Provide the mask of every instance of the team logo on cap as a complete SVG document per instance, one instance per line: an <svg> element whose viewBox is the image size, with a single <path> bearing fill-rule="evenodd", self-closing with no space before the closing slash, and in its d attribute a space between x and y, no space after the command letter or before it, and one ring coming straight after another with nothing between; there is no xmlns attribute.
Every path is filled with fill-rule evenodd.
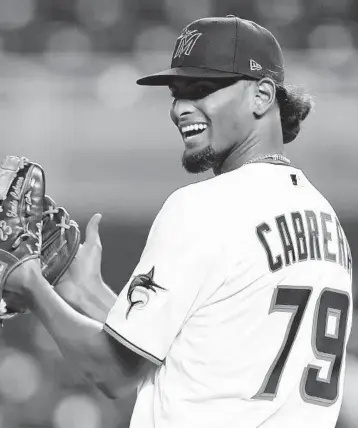
<svg viewBox="0 0 358 428"><path fill-rule="evenodd" d="M173 59L176 58L180 57L183 55L190 55L191 52L197 41L202 35L203 34L197 31L199 30L193 29L195 30L190 30L187 28L185 28L180 36L178 37L177 42L177 46L173 55Z"/></svg>
<svg viewBox="0 0 358 428"><path fill-rule="evenodd" d="M153 278L155 269L153 265L153 268L146 274L142 274L135 276L130 285L128 291L127 295L127 299L129 304L126 314L127 319L130 312L133 308L141 309L145 307L149 301L150 296L150 292L157 293L157 289L166 291L165 288L155 283Z"/></svg>

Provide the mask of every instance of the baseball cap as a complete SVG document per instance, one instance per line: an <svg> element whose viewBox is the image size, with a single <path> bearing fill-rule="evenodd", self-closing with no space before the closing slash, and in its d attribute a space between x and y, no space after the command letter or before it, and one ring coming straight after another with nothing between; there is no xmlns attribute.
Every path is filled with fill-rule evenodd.
<svg viewBox="0 0 358 428"><path fill-rule="evenodd" d="M139 79L136 84L151 86L167 86L175 78L231 78L243 76L256 79L268 76L280 84L284 81L284 70L282 50L276 39L270 31L254 22L237 17L232 14L225 17L212 17L199 19L186 26L177 40L172 57L171 68Z"/></svg>

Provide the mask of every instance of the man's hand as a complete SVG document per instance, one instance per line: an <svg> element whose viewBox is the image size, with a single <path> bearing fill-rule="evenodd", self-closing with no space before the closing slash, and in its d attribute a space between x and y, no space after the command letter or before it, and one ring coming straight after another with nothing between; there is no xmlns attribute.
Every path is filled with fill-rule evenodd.
<svg viewBox="0 0 358 428"><path fill-rule="evenodd" d="M89 221L86 228L86 235L84 244L80 245L79 249L72 263L55 288L56 292L74 308L89 290L94 291L102 281L101 268L102 248L98 228L102 215L97 213Z"/></svg>
<svg viewBox="0 0 358 428"><path fill-rule="evenodd" d="M87 225L85 242L80 247L74 260L55 288L55 290L67 303L80 312L88 316L101 322L104 322L109 311L115 302L116 296L103 282L101 272L102 247L98 229L102 215L97 213L90 220Z"/></svg>

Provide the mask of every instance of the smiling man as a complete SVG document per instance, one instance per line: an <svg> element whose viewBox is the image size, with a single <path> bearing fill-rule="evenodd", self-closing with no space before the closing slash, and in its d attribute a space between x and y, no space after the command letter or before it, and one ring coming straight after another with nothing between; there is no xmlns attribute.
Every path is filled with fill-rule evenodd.
<svg viewBox="0 0 358 428"><path fill-rule="evenodd" d="M213 178L177 190L167 199L154 222L142 255L129 281L117 297L102 281L100 271L100 247L97 229L99 217L95 215L88 226L86 241L67 277L55 290L69 303L87 316L80 315L62 300L42 277L38 266L28 262L10 276L7 289L23 298L53 336L63 353L79 371L112 398L120 398L122 389L129 381L122 373L127 361L150 361L150 365L140 365L144 371L131 422L131 428L235 428L334 427L340 410L345 369L346 347L352 324L352 261L348 242L333 208L297 167L283 154L284 145L294 140L311 108L310 97L300 95L284 84L284 72L281 48L271 33L255 23L232 16L224 18L206 18L195 21L186 27L177 41L170 69L138 80L139 85L168 85L173 97L171 117L184 143L183 165L190 173L213 169Z"/></svg>

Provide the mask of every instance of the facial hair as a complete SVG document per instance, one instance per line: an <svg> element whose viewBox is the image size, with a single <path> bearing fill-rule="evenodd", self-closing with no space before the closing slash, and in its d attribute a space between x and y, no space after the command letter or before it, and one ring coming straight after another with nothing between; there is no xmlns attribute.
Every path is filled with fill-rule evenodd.
<svg viewBox="0 0 358 428"><path fill-rule="evenodd" d="M222 161L222 155L216 152L213 147L210 145L197 152L188 154L185 150L182 159L182 164L186 171L190 173L197 173L204 172L210 169L217 169L218 165L220 165Z"/></svg>

